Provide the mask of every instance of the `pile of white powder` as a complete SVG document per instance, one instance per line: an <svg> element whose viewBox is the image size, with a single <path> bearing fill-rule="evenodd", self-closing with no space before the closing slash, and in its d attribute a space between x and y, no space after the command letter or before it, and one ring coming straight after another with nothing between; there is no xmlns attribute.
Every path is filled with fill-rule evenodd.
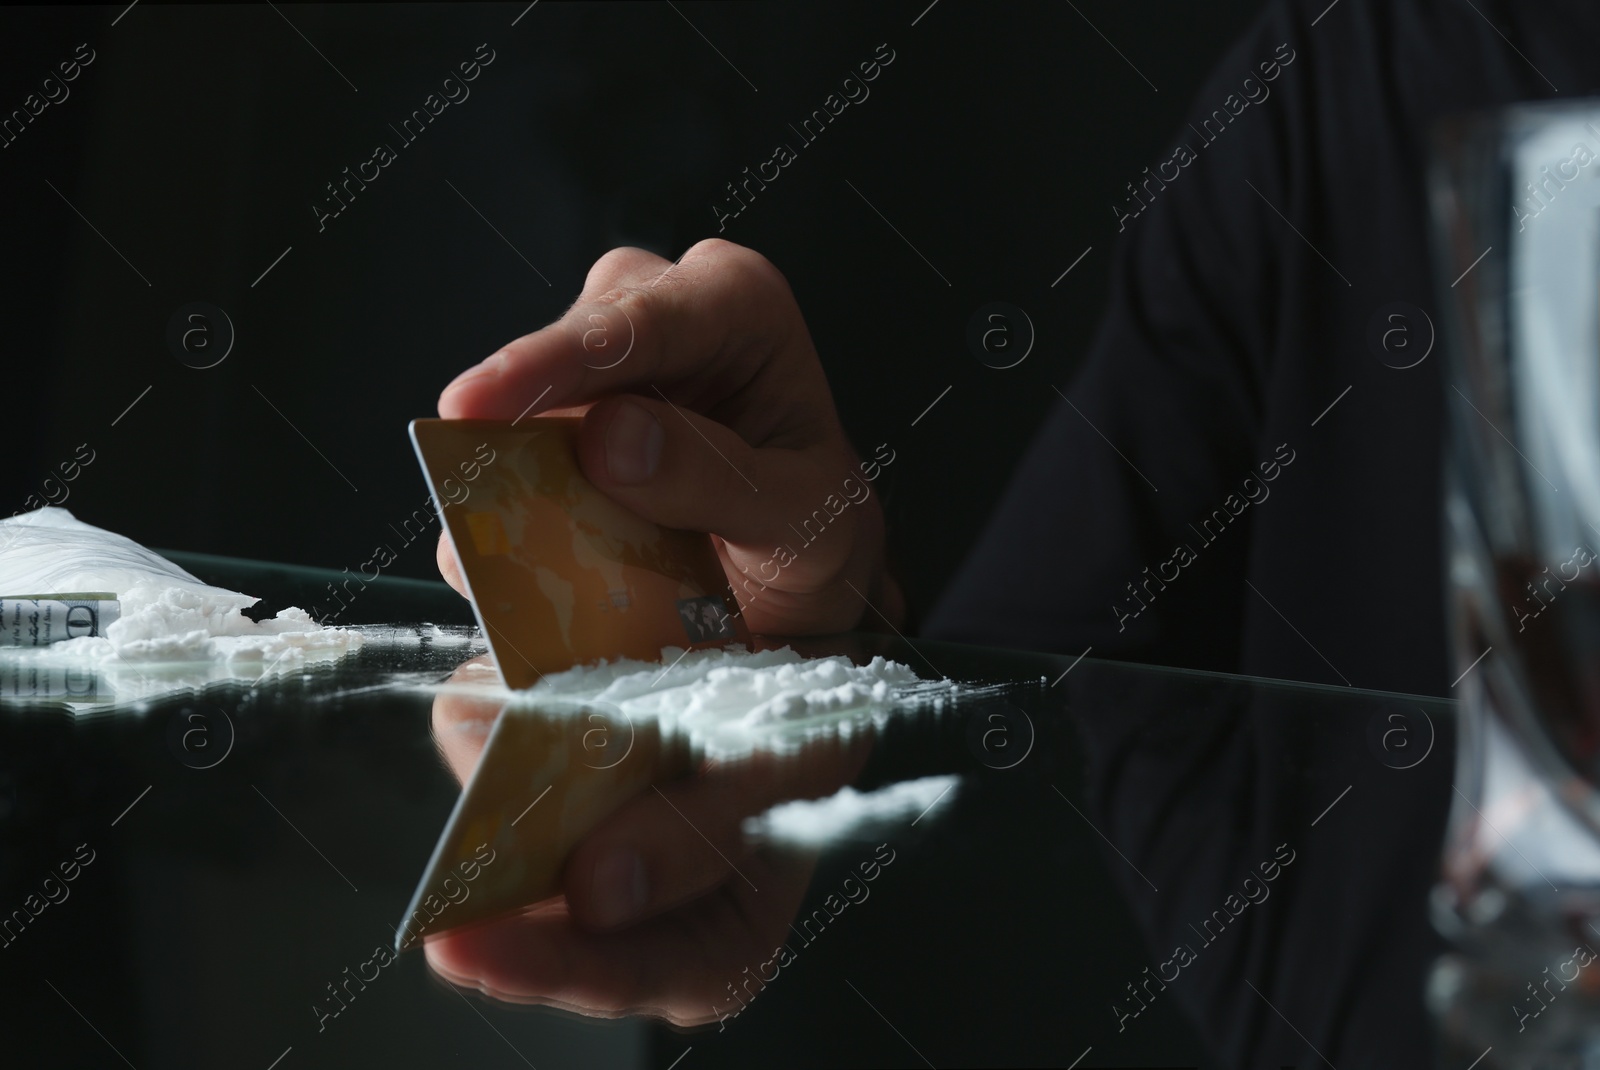
<svg viewBox="0 0 1600 1070"><path fill-rule="evenodd" d="M663 648L661 664L622 659L550 674L519 695L527 701L570 699L593 703L612 703L627 712L670 720L687 727L719 723L732 718L749 727L886 703L896 688L923 683L908 666L879 657L860 667L841 655L808 660L789 648L752 652L736 644L726 648L689 651L676 647Z"/></svg>
<svg viewBox="0 0 1600 1070"><path fill-rule="evenodd" d="M607 714L635 724L654 721L664 733L687 735L695 747L708 756L729 756L757 749L797 745L818 734L851 731L881 724L893 714L917 706L940 706L957 694L972 690L947 679L924 680L902 663L878 657L861 666L842 656L806 658L790 648L753 651L733 643L727 647L699 650L665 647L660 663L618 658L547 675L527 690L509 691L500 686L489 666L481 672L461 672L438 689L555 713Z"/></svg>
<svg viewBox="0 0 1600 1070"><path fill-rule="evenodd" d="M114 594L120 605L120 618L107 626L104 637L82 637L38 648L0 647L0 659L38 664L186 664L273 665L280 670L340 656L361 646L361 633L348 628L324 628L300 608L290 608L257 623L242 612L259 600L252 596L202 583L193 575L128 538L79 521L66 509L48 507L0 521L0 597L94 592Z"/></svg>

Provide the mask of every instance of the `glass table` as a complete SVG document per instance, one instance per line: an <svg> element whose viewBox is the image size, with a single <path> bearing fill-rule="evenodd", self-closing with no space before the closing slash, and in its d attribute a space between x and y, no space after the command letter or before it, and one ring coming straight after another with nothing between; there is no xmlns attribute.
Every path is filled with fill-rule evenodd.
<svg viewBox="0 0 1600 1070"><path fill-rule="evenodd" d="M893 657L919 672L979 685L884 720L847 779L864 792L920 777L953 776L955 787L928 809L837 833L811 850L777 926L789 951L780 969L739 956L764 977L752 990L742 969L701 1000L705 979L683 981L685 1004L706 1003L708 1025L674 1025L647 1015L595 1016L571 1007L516 1005L443 980L420 951L404 951L372 978L375 949L388 946L460 794L432 685L483 653L465 603L442 584L379 578L351 610L362 620L388 622L363 649L335 665L212 684L122 707L103 702L88 714L44 696L0 698L0 922L0 988L6 1065L179 1067L514 1066L720 1067L911 1066L1435 1066L1435 1039L1422 997L1429 965L1445 948L1426 915L1452 790L1453 706L1438 700L864 634L792 642L801 653ZM204 580L261 595L270 607L311 603L335 573L171 553ZM677 983L672 962L652 966L658 997Z"/></svg>

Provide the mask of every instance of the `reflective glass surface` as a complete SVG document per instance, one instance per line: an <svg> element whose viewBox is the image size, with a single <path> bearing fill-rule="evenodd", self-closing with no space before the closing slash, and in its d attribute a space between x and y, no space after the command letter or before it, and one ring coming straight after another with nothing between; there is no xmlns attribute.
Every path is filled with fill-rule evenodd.
<svg viewBox="0 0 1600 1070"><path fill-rule="evenodd" d="M0 699L0 974L10 1065L181 1067L522 1066L721 1067L971 1065L1425 1065L1433 1043L1422 994L1430 965L1444 949L1426 914L1452 789L1453 709L1441 701L859 633L791 642L803 654L883 655L966 686L941 702L907 701L866 730L722 761L663 762L644 776L697 810L736 876L668 921L594 937L543 908L478 932L478 956L455 954L447 980L421 950L392 953L396 932L503 703L435 687L484 654L464 602L442 584L379 579L356 608L370 624L366 646L340 663L196 686L124 706L102 694L90 713L52 697ZM786 796L825 796L845 784L866 792L937 775L953 784L920 813L900 808L799 847L772 839L732 848L720 833ZM270 607L309 601L333 573L175 553L200 578L262 595Z"/></svg>

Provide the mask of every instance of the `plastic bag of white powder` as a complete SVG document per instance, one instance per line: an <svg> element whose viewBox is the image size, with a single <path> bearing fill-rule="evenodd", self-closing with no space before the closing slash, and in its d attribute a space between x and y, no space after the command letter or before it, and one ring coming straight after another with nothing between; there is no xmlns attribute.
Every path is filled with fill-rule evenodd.
<svg viewBox="0 0 1600 1070"><path fill-rule="evenodd" d="M61 507L47 507L0 521L0 597L88 591L114 593L121 606L120 617L107 627L105 637L80 637L45 648L6 649L0 656L41 660L102 661L111 659L145 663L251 662L294 661L293 654L334 657L360 646L361 634L348 628L324 628L299 608L286 609L270 619L256 622L242 614L258 598L203 583L190 573L126 537L86 524Z"/></svg>

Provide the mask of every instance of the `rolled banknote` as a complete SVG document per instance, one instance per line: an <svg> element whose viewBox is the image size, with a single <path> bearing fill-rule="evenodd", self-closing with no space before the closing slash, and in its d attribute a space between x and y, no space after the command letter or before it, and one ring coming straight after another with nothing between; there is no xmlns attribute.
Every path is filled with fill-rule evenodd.
<svg viewBox="0 0 1600 1070"><path fill-rule="evenodd" d="M114 594L92 592L46 595L29 595L0 597L0 647L38 647L85 636L104 637L106 627L120 617L120 604Z"/></svg>

